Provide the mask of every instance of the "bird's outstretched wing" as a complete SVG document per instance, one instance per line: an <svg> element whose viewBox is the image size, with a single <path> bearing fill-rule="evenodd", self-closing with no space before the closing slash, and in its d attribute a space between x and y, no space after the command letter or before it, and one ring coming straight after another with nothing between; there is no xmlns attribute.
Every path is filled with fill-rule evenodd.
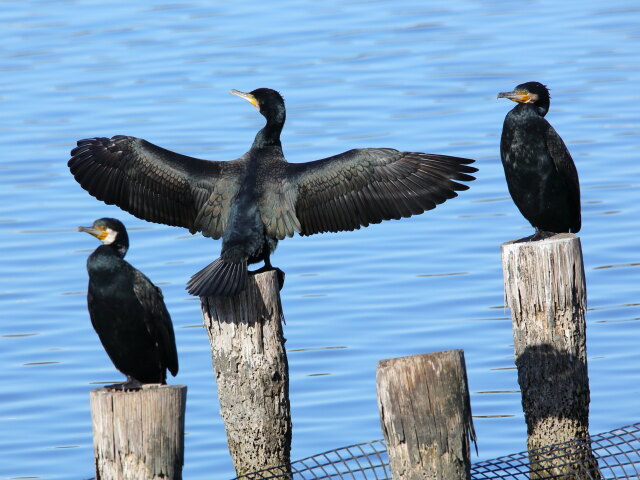
<svg viewBox="0 0 640 480"><path fill-rule="evenodd" d="M580 190L578 173L573 160L565 144L562 139L552 126L549 123L545 134L545 138L548 150L553 160L557 171L564 181L567 189L569 204L571 208L571 216L572 218L571 231L577 233L581 228L581 213Z"/></svg>
<svg viewBox="0 0 640 480"><path fill-rule="evenodd" d="M157 345L160 353L160 357L163 363L169 370L173 376L177 375L179 366L174 332L172 322L168 311L165 304L161 290L157 287L143 274L139 271L134 269L134 285L133 289L136 297L141 304L146 314L144 319L147 329Z"/></svg>
<svg viewBox="0 0 640 480"><path fill-rule="evenodd" d="M478 170L468 165L474 160L441 155L399 151L385 148L368 148L351 150L335 156L307 163L287 164L286 182L283 186L282 196L295 206L295 215L299 224L299 234L306 235L324 232L349 231L390 219L398 219L421 213L457 195L456 191L469 189L460 181L467 182L475 179L471 174ZM291 228L296 226L290 221Z"/></svg>
<svg viewBox="0 0 640 480"><path fill-rule="evenodd" d="M220 162L197 159L166 150L142 139L126 136L115 136L111 138L91 138L78 141L78 146L72 150L68 165L75 178L85 190L98 199L108 204L114 204L140 218L148 221L187 228L192 232L201 231L207 236L218 238L222 235L231 201L235 193L233 182L218 182L224 169L233 169L236 162Z"/></svg>

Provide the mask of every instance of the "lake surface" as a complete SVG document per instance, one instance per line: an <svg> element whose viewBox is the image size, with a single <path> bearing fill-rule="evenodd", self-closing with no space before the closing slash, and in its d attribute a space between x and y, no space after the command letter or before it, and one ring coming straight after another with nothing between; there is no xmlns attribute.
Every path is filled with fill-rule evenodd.
<svg viewBox="0 0 640 480"><path fill-rule="evenodd" d="M190 276L217 256L220 243L178 228L148 223L94 199L79 187L67 170L68 152L80 138L129 134L190 156L228 161L244 154L264 120L251 106L226 92L273 87L285 96L289 113L282 139L289 162L310 161L357 147L389 147L475 158L480 170L471 190L423 215L347 233L285 239L272 259L288 276L282 295L290 370L294 459L381 437L375 395L375 367L380 359L455 348L465 351L479 451L475 461L524 450L526 433L515 370L509 312L504 307L499 244L533 232L509 198L499 157L499 138L504 116L514 104L495 95L532 79L550 85L553 100L548 118L568 144L581 176L583 211L582 241L589 297L588 338L592 433L640 421L640 289L639 219L640 138L640 7L636 1L468 1L178 2L62 1L2 2L0 44L0 394L0 478L85 479L94 476L88 391L122 379L103 351L87 315L85 260L98 242L74 229L104 215L120 218L128 227L132 244L127 259L162 287L175 326L181 373L169 382L188 385L184 478L191 480L233 477L198 300L183 289Z"/></svg>

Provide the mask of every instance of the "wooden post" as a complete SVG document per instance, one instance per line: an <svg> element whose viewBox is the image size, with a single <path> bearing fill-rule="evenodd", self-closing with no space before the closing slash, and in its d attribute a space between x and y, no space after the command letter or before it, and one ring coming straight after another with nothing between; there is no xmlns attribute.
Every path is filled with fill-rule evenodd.
<svg viewBox="0 0 640 480"><path fill-rule="evenodd" d="M90 402L92 418L96 478L100 480L180 480L182 475L184 444L184 424L187 387L182 385L144 385L141 390L129 391L121 391L103 388L90 391Z"/></svg>
<svg viewBox="0 0 640 480"><path fill-rule="evenodd" d="M229 449L238 476L270 467L290 463L291 425L288 366L281 323L284 319L280 299L277 277L273 270L249 276L247 289L234 297L217 297L201 298L202 313L211 344L212 362L216 378L221 414L225 424Z"/></svg>
<svg viewBox="0 0 640 480"><path fill-rule="evenodd" d="M377 369L377 396L382 429L387 447L393 480L470 480L470 438L475 442L463 350L452 350L428 354L404 357L379 361Z"/></svg>
<svg viewBox="0 0 640 480"><path fill-rule="evenodd" d="M586 288L580 239L572 234L566 232L541 241L512 241L501 245L506 302L511 311L518 378L522 393L522 403L528 430L528 445L532 472L537 475L559 475L565 478L578 478L568 472L583 471L585 465L597 473L597 464L589 447L578 447L572 452L565 451L562 458L551 459L554 455L546 448L534 455L531 450L575 439L588 440L589 387L587 369L585 311L586 307ZM591 476L582 478L600 478Z"/></svg>

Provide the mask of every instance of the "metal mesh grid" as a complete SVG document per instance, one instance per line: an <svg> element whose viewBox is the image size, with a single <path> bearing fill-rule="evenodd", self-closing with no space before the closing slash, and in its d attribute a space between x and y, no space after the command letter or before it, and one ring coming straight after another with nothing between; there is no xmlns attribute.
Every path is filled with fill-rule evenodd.
<svg viewBox="0 0 640 480"><path fill-rule="evenodd" d="M471 468L471 476L473 480L493 479L524 480L536 479L545 480L573 478L583 480L609 480L640 479L640 423L592 436L590 440L593 456L597 459L599 472L588 465L575 464L575 452L580 449L589 451L589 440L578 440L554 445L533 451L539 462L536 472L532 472L529 463L529 452L523 452L473 464ZM355 445L326 452L294 462L289 466L276 467L248 474L236 478L240 480L273 480L277 479L298 480L391 480L386 449L382 439L371 442ZM561 476L543 467L547 461L552 461L555 468L564 466L565 470Z"/></svg>
<svg viewBox="0 0 640 480"><path fill-rule="evenodd" d="M533 451L541 461L552 461L556 467L566 467L566 473L561 476L555 475L548 470L538 469L536 476L532 475L529 463L529 454L524 452L477 463L472 466L471 472L474 480L492 479L527 480L534 478L544 479L571 478L590 480L604 479L609 480L640 479L640 423L592 436L590 440L593 456L597 459L599 472L589 465L573 464L572 457L576 450L589 451L589 439L578 440L554 445Z"/></svg>

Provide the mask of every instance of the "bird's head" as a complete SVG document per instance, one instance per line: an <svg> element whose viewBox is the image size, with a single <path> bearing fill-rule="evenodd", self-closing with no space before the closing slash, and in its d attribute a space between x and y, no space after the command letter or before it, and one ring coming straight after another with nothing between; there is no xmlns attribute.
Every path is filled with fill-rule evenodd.
<svg viewBox="0 0 640 480"><path fill-rule="evenodd" d="M513 101L524 104L533 104L538 108L543 116L548 112L550 104L550 96L548 88L544 85L538 82L527 82L516 86L514 90L510 92L502 92L498 94L497 98L507 98Z"/></svg>
<svg viewBox="0 0 640 480"><path fill-rule="evenodd" d="M284 124L285 112L285 105L283 97L275 90L267 88L258 88L248 93L242 92L234 89L229 92L248 101L259 110L261 114L267 118L267 120L276 120Z"/></svg>
<svg viewBox="0 0 640 480"><path fill-rule="evenodd" d="M123 223L116 219L112 218L101 218L94 221L91 227L78 227L77 231L85 232L90 234L99 239L104 245L111 245L121 252L123 257L129 247L129 241L127 231Z"/></svg>

